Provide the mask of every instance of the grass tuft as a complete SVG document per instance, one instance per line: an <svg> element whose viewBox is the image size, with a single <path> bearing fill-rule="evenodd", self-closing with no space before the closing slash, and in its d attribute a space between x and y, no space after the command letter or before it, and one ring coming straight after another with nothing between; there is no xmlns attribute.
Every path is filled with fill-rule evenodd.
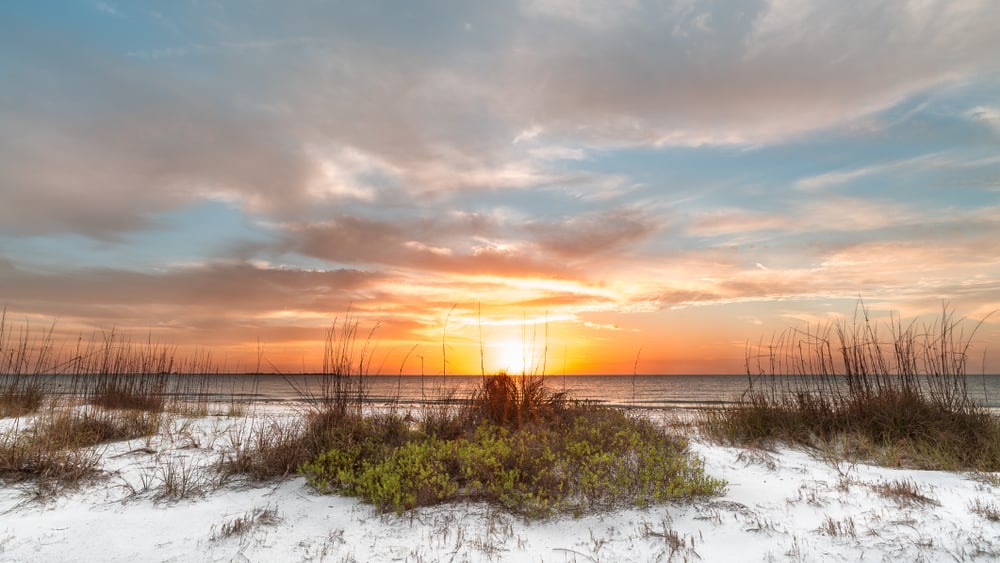
<svg viewBox="0 0 1000 563"><path fill-rule="evenodd" d="M845 536L855 540L857 539L857 530L854 521L850 516L846 517L842 520L836 520L827 514L826 518L818 529L819 532L831 537L840 537Z"/></svg>
<svg viewBox="0 0 1000 563"><path fill-rule="evenodd" d="M187 499L202 495L205 491L207 483L200 473L200 468L193 462L184 457L172 457L172 458L159 461L157 468L162 486L156 495L156 500L174 501Z"/></svg>
<svg viewBox="0 0 1000 563"><path fill-rule="evenodd" d="M212 537L212 542L235 537L242 537L246 535L254 529L261 526L272 526L276 525L281 521L277 509L270 507L264 508L256 507L256 508L225 523L221 527Z"/></svg>
<svg viewBox="0 0 1000 563"><path fill-rule="evenodd" d="M88 400L90 404L108 409L125 409L145 411L163 411L165 404L164 397L167 379L166 374L144 373L137 374L112 374L99 376L96 384L90 393Z"/></svg>
<svg viewBox="0 0 1000 563"><path fill-rule="evenodd" d="M977 497L970 503L969 507L970 511L983 517L993 522L1000 522L1000 506L993 502L983 501Z"/></svg>
<svg viewBox="0 0 1000 563"><path fill-rule="evenodd" d="M935 499L923 493L915 482L909 479L901 479L890 481L882 481L878 483L870 485L871 489L880 495L895 500L900 506L923 505L939 505L940 503Z"/></svg>
<svg viewBox="0 0 1000 563"><path fill-rule="evenodd" d="M519 428L527 424L543 425L555 421L566 411L568 403L566 392L552 392L545 384L544 377L532 375L511 376L504 372L500 372L494 375L485 377L473 396L464 415L467 420L474 425L486 423L502 427Z"/></svg>

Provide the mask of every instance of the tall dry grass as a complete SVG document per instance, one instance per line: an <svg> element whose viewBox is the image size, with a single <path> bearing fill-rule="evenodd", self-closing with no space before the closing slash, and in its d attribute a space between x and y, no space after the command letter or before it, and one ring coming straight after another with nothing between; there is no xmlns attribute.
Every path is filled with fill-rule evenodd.
<svg viewBox="0 0 1000 563"><path fill-rule="evenodd" d="M283 477L295 471L300 465L339 443L376 432L386 431L401 425L402 418L392 412L378 416L365 413L371 380L376 374L372 372L377 324L366 333L361 333L359 319L349 314L342 320L336 319L325 334L321 374L294 376L282 374L285 380L296 393L304 407L298 418L285 422L267 421L231 436L231 449L218 468L224 476L245 475L255 480L264 480Z"/></svg>
<svg viewBox="0 0 1000 563"><path fill-rule="evenodd" d="M0 432L0 479L11 481L34 480L52 489L74 486L100 472L100 452L93 447L99 444L153 435L159 430L160 414L134 410L109 410L94 407L68 408L49 406L22 424Z"/></svg>
<svg viewBox="0 0 1000 563"><path fill-rule="evenodd" d="M209 395L203 391L208 387L212 376L220 373L210 354L197 352L191 356L179 357L176 348L154 342L149 337L144 341L136 341L113 330L96 332L88 336L82 334L69 342L55 338L55 323L43 329L34 328L29 321L12 322L5 308L0 316L0 417L19 416L33 412L42 406L45 399L63 397L110 409L132 409L148 411L159 411L182 399L207 400Z"/></svg>
<svg viewBox="0 0 1000 563"><path fill-rule="evenodd" d="M207 356L178 361L175 349L148 341L135 342L112 331L97 333L89 338L80 337L70 344L56 340L54 324L40 330L27 321L15 324L4 309L0 317L0 418L15 418L0 434L0 480L11 481L35 480L42 489L56 489L75 485L100 471L100 444L152 435L159 431L161 415L170 400L192 390L192 380L176 379L185 369L202 375L193 377L204 385L210 369Z"/></svg>
<svg viewBox="0 0 1000 563"><path fill-rule="evenodd" d="M564 392L553 391L546 385L544 376L524 375L512 376L502 371L494 375L484 377L480 385L474 392L463 413L467 426L474 427L486 423L504 427L520 428L526 425L552 423L562 415L570 405L569 396Z"/></svg>
<svg viewBox="0 0 1000 563"><path fill-rule="evenodd" d="M44 386L40 376L52 349L52 329L45 331L37 346L32 345L29 338L30 330L28 326L14 327L7 321L7 311L5 307L0 314L0 418L16 417L31 413L41 407L44 397Z"/></svg>
<svg viewBox="0 0 1000 563"><path fill-rule="evenodd" d="M944 306L940 317L929 323L916 321L905 324L896 316L882 328L871 319L864 305L860 303L852 323L841 322L805 330L791 329L775 336L769 343L748 348L746 362L749 381L747 390L732 406L707 413L704 425L709 433L721 439L743 443L777 440L827 448L836 442L844 455L859 456L888 464L955 469L997 470L1000 466L1000 422L970 397L966 376L972 342L981 322L969 324Z"/></svg>

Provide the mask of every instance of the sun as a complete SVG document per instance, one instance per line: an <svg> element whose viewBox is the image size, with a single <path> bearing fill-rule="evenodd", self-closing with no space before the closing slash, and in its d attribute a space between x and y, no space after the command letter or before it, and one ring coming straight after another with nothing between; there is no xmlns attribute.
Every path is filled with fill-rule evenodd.
<svg viewBox="0 0 1000 563"><path fill-rule="evenodd" d="M503 371L512 375L525 373L527 355L524 346L519 342L507 341L505 342L500 342L493 346L493 361L494 371Z"/></svg>

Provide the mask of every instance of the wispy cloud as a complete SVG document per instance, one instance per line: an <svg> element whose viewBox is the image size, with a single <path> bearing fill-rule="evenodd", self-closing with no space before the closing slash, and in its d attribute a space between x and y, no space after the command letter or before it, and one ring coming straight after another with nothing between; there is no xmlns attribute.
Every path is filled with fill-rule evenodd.
<svg viewBox="0 0 1000 563"><path fill-rule="evenodd" d="M996 131L1000 133L1000 110L995 107L985 106L977 106L970 111L970 117L975 120L985 123Z"/></svg>
<svg viewBox="0 0 1000 563"><path fill-rule="evenodd" d="M805 191L818 191L851 182L858 179L900 170L943 168L950 167L962 164L941 153L936 153L849 169L823 173L798 179L794 184L795 188Z"/></svg>
<svg viewBox="0 0 1000 563"><path fill-rule="evenodd" d="M120 15L119 10L108 2L100 1L95 4L95 6L100 12L114 16Z"/></svg>

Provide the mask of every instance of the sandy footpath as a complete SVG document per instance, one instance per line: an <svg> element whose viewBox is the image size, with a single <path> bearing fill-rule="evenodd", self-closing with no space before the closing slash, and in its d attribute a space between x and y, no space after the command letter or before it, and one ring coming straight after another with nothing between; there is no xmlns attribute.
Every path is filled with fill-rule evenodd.
<svg viewBox="0 0 1000 563"><path fill-rule="evenodd" d="M195 418L173 417L160 437L102 446L106 477L75 491L40 500L31 485L0 487L0 561L591 561L1000 561L1000 521L991 520L990 508L1000 510L1000 476L896 469L824 462L802 451L782 450L772 452L724 447L695 440L691 448L704 459L709 474L729 480L725 496L637 510L529 522L486 505L465 503L426 508L402 515L382 515L354 499L316 494L300 477L256 487L238 480L221 485L210 467L231 445L232 435L251 430L246 418L215 417ZM189 487L193 494L180 500L165 499L163 485L166 479ZM917 495L892 494L902 484Z"/></svg>

